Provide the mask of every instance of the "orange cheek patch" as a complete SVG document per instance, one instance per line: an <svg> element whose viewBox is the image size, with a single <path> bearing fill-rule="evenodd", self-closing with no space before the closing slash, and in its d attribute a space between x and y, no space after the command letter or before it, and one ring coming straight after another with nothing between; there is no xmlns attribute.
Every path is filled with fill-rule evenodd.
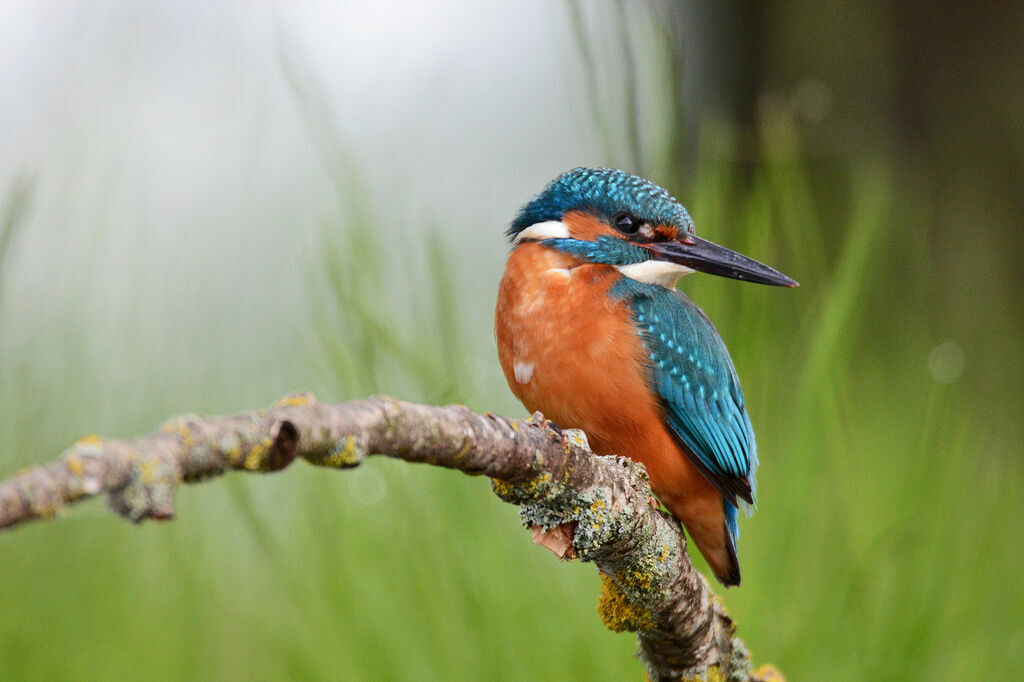
<svg viewBox="0 0 1024 682"><path fill-rule="evenodd" d="M677 240L679 235L679 231L678 227L670 225L658 225L653 227L653 230L656 235L667 240Z"/></svg>
<svg viewBox="0 0 1024 682"><path fill-rule="evenodd" d="M563 214L562 221L567 227L570 235L573 239L593 241L599 236L604 235L614 236L617 234L611 227L594 216L580 211L571 211Z"/></svg>
<svg viewBox="0 0 1024 682"><path fill-rule="evenodd" d="M562 220L568 229L571 238L580 240L593 241L603 235L621 238L620 234L610 226L594 216L580 211L571 211L564 214ZM657 240L678 240L680 233L679 227L673 225L661 224L651 228Z"/></svg>

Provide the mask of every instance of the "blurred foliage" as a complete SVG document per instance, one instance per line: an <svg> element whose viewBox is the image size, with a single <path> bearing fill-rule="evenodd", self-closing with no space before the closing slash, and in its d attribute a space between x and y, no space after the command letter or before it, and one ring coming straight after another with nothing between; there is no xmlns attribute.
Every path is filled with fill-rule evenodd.
<svg viewBox="0 0 1024 682"><path fill-rule="evenodd" d="M970 271L970 296L940 295L960 271L934 239L945 198L892 151L827 158L809 151L801 95L768 97L759 109L753 158L748 132L727 123L702 125L692 168L681 165L677 103L669 104L664 134L630 132L632 152L617 150L614 134L640 107L604 119L610 163L642 164L687 204L702 235L776 266L802 283L790 292L695 275L682 286L708 313L725 337L743 380L762 455L759 513L742 523L743 587L721 593L758 663L773 662L792 679L1011 679L1024 653L1024 593L1014 588L1024 556L1024 533L1015 515L1024 503L1021 460L1019 290L1001 277L1015 256L994 248L1002 237L980 230L958 244L964 263L992 263ZM599 583L591 566L558 563L519 530L516 510L496 501L484 480L386 461L373 461L352 472L334 473L297 466L273 478L231 477L181 491L175 522L131 527L89 502L60 522L38 523L0 537L0 677L7 679L218 678L241 679L640 679L632 637L605 632L595 614ZM281 327L267 333L314 335L308 354L297 354L296 377L316 376L323 399L348 399L384 391L429 402L462 401L478 409L510 404L499 375L476 371L480 357L494 363L492 349L466 347L464 329L491 323L460 316L460 297L490 295L461 280L440 232L398 249L375 229L368 183L349 162L314 82L284 56L286 76L338 193L339 213L327 216L308 263L312 330ZM95 425L87 404L105 385L90 374L89 355L77 347L10 343L0 352L2 472L37 461L93 427L121 435L153 428L155 415L130 411ZM656 75L677 83L680 46L668 32L654 31L661 41L630 39L664 50ZM595 100L602 100L600 58L586 27L577 26ZM66 327L47 330L60 337L86 333L69 299ZM990 215L995 208L966 204L961 215ZM151 382L172 373L154 358ZM632 87L639 98L656 89L642 81Z"/></svg>
<svg viewBox="0 0 1024 682"><path fill-rule="evenodd" d="M3 204L0 208L0 307L3 300L3 286L6 274L4 266L5 257L18 232L26 224L31 205L33 190L33 185L31 179L27 177L20 177L14 181L8 191Z"/></svg>

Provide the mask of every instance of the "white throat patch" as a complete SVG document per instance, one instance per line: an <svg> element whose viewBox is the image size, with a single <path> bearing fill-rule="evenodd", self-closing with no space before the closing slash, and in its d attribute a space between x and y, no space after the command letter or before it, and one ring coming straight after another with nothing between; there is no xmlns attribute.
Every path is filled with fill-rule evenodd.
<svg viewBox="0 0 1024 682"><path fill-rule="evenodd" d="M649 260L638 263L619 266L615 266L619 272L625 276L638 281L651 284L657 284L669 289L674 289L679 279L684 276L693 272L695 270L679 264L658 260Z"/></svg>

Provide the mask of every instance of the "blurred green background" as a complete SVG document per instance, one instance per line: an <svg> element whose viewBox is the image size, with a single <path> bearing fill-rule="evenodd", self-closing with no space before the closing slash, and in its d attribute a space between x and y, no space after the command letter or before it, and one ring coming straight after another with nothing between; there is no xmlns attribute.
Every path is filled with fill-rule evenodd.
<svg viewBox="0 0 1024 682"><path fill-rule="evenodd" d="M718 324L742 377L762 456L759 512L742 523L743 587L721 593L754 657L801 679L1015 679L1024 654L1022 400L1024 360L1020 255L1024 242L1024 11L1015 3L646 3L183 3L112 1L104 4L5 2L0 17L0 475L54 457L84 432L130 437L182 412L228 413L267 405L285 392L309 388L331 402L381 393L520 416L497 365L490 326L494 295L507 249L501 233L517 208L560 171L579 165L613 165L640 172L671 189L690 209L700 234L778 267L802 283L791 292L695 275L681 285ZM518 526L518 511L493 497L485 480L377 459L341 474L297 465L281 475L229 477L181 490L174 522L131 527L92 500L59 519L0 534L0 679L641 679L632 636L605 632L594 612L599 585L593 566L558 563Z"/></svg>

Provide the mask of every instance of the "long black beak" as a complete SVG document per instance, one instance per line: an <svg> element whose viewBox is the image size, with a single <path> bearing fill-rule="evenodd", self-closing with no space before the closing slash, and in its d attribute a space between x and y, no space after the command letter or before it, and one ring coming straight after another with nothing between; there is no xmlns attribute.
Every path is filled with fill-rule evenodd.
<svg viewBox="0 0 1024 682"><path fill-rule="evenodd" d="M694 270L751 282L777 286L794 287L799 286L796 281L770 267L724 247L692 235L688 235L677 241L650 243L641 245L655 254L656 259L684 265Z"/></svg>

